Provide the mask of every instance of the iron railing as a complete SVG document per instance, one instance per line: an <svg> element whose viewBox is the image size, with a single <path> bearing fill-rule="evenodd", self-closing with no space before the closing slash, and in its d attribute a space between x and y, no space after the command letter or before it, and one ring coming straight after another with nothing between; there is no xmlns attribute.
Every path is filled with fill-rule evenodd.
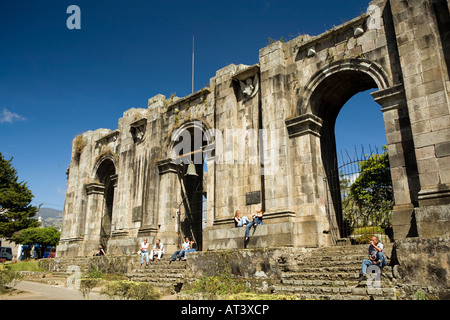
<svg viewBox="0 0 450 320"><path fill-rule="evenodd" d="M353 244L368 243L372 236L378 236L383 243L391 242L392 236L391 212L394 203L392 185L390 178L390 170L386 152L380 154L376 148L369 147L369 152L365 152L364 147L359 151L355 148L353 157L346 151L340 152L338 162L338 169L324 179L327 198L326 208L331 227L330 232L335 244L351 242Z"/></svg>

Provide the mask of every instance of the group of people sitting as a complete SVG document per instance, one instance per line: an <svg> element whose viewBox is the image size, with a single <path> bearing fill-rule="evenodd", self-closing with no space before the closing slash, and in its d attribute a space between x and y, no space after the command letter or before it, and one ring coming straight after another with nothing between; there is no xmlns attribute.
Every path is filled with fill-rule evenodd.
<svg viewBox="0 0 450 320"><path fill-rule="evenodd" d="M144 259L147 266L150 261L154 261L156 257L158 262L165 252L164 246L160 239L156 239L156 242L150 251L150 245L145 237L143 241L140 245L139 253L141 256L141 266L144 265ZM257 225L262 225L263 212L261 208L258 208L252 216L252 222L245 216L241 216L241 212L237 210L234 217L235 225L237 227L246 227L245 236L245 241L248 241L250 236L250 231L252 227L256 228ZM195 242L186 237L184 242L179 249L174 252L170 259L170 263L177 260L186 260L186 253L196 251L196 246Z"/></svg>
<svg viewBox="0 0 450 320"><path fill-rule="evenodd" d="M252 227L256 228L257 225L262 225L262 223L263 213L261 208L256 209L256 213L252 214L252 221L249 220L248 217L244 216L241 217L241 213L240 210L237 210L234 218L236 227L241 227L245 226L246 228L244 241L248 241L250 236L250 231Z"/></svg>
<svg viewBox="0 0 450 320"><path fill-rule="evenodd" d="M378 266L380 269L387 265L386 258L383 251L383 244L379 242L378 236L372 236L368 249L368 259L363 260L359 280L360 282L367 279L367 274L369 266ZM141 267L145 261L147 266L150 261L154 261L155 257L159 261L164 253L165 253L164 246L160 239L156 239L153 249L149 250L150 245L147 241L145 237L140 246L139 252L141 256ZM250 229L262 224L263 213L261 208L258 208L252 216L252 222L245 216L241 216L240 210L236 210L234 218L236 228L237 227L246 227L245 236L245 241L248 241L250 236ZM177 260L186 260L186 253L196 251L196 247L195 242L189 239L189 237L185 237L185 241L178 250L174 252L170 259L170 263ZM94 254L94 256L101 256L106 255L101 244L99 247L99 251Z"/></svg>
<svg viewBox="0 0 450 320"><path fill-rule="evenodd" d="M156 239L156 241L152 249L149 250L150 245L147 241L147 238L144 239L140 246L139 252L141 256L141 266L143 265L145 260L147 266L149 263L149 261L155 261L156 256L156 261L160 261L162 257L165 252L164 246L160 239ZM195 242L190 240L187 236L184 243L182 244L180 249L176 250L170 259L170 263L176 260L186 260L186 253L196 251L196 247Z"/></svg>

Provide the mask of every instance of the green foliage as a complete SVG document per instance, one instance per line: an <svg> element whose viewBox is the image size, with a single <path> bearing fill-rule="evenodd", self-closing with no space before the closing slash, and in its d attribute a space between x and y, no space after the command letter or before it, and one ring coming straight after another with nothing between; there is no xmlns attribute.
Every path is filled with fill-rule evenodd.
<svg viewBox="0 0 450 320"><path fill-rule="evenodd" d="M35 215L37 211L37 207L31 205L31 203L33 196L25 182L18 182L17 170L11 165L12 159L6 161L0 152L0 236L10 239L14 233L22 229L39 226L39 222L35 219L32 219Z"/></svg>
<svg viewBox="0 0 450 320"><path fill-rule="evenodd" d="M282 36L279 40L275 40L270 37L268 37L268 43L269 45L279 41L283 43L284 41L283 37Z"/></svg>
<svg viewBox="0 0 450 320"><path fill-rule="evenodd" d="M101 280L102 279L95 278L97 279L91 278L82 278L84 279L80 279L80 290L82 294L84 299L89 299L89 295L93 288L94 288L98 285Z"/></svg>
<svg viewBox="0 0 450 320"><path fill-rule="evenodd" d="M222 274L217 276L207 277L203 276L191 285L189 292L194 293L202 293L219 295L243 293L248 291L245 286L245 284L238 280L234 279L227 273Z"/></svg>
<svg viewBox="0 0 450 320"><path fill-rule="evenodd" d="M85 277L89 279L104 279L105 277L105 276L101 270L99 270L97 266L93 264L91 264L89 269Z"/></svg>
<svg viewBox="0 0 450 320"><path fill-rule="evenodd" d="M41 272L45 271L43 266L40 266L38 260L34 260L20 261L20 260L16 263L9 263L8 266L12 271L24 271Z"/></svg>
<svg viewBox="0 0 450 320"><path fill-rule="evenodd" d="M80 159L81 154L83 150L87 144L82 135L78 135L74 140L74 144L75 156L76 161L79 161Z"/></svg>
<svg viewBox="0 0 450 320"><path fill-rule="evenodd" d="M0 264L0 293L5 293L6 291L8 286L14 287L15 285L23 279L23 275L17 272L12 270L9 266L2 264Z"/></svg>
<svg viewBox="0 0 450 320"><path fill-rule="evenodd" d="M384 230L379 226L374 226L372 227L364 227L356 228L353 232L353 234L358 235L362 235L371 234L372 237L374 233L380 234L384 234Z"/></svg>
<svg viewBox="0 0 450 320"><path fill-rule="evenodd" d="M38 254L38 258L42 258L46 246L54 246L58 245L60 237L60 233L57 229L53 227L49 227L43 228L34 227L21 230L14 233L10 240L15 241L13 242L27 245L31 245L38 244L42 247L36 249Z"/></svg>
<svg viewBox="0 0 450 320"><path fill-rule="evenodd" d="M349 179L341 178L341 190L348 189L350 192L342 197L342 204L344 219L349 222L352 228L360 226L370 226L370 225L387 227L391 226L391 213L394 203L393 189L390 171L389 159L386 146L384 150L383 154L374 154L363 161L359 162L359 167L360 173L352 184ZM377 233L372 228L370 233Z"/></svg>
<svg viewBox="0 0 450 320"><path fill-rule="evenodd" d="M248 293L239 293L235 294L227 295L226 300L297 300L298 298L294 295L272 294L249 293Z"/></svg>
<svg viewBox="0 0 450 320"><path fill-rule="evenodd" d="M375 234L383 234L385 233L383 229L379 226L372 226L370 227L363 227L357 228L353 231L353 235L354 235L358 236L354 238L356 244L367 244Z"/></svg>
<svg viewBox="0 0 450 320"><path fill-rule="evenodd" d="M134 300L158 300L161 296L161 292L149 283L129 281L127 279L122 281L114 281L108 282L104 288L102 288L101 293L106 295L113 299L119 297L123 299Z"/></svg>

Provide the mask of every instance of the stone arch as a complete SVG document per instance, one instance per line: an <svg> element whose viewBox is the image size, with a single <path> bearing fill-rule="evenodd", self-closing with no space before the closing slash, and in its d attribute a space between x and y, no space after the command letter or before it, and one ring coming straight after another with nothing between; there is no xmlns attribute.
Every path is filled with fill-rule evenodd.
<svg viewBox="0 0 450 320"><path fill-rule="evenodd" d="M107 246L111 233L114 205L114 196L117 182L116 165L114 156L111 154L103 154L96 162L93 169L93 177L95 180L94 184L97 190L97 195L100 196L99 200L101 203L99 212L100 216L99 226L100 228L100 242L105 250L107 250Z"/></svg>
<svg viewBox="0 0 450 320"><path fill-rule="evenodd" d="M116 159L112 153L107 152L98 157L94 164L93 168L91 172L91 179L93 180L97 180L101 182L99 178L101 178L102 174L102 172L107 164L114 166L114 170L115 172L117 167L116 163Z"/></svg>
<svg viewBox="0 0 450 320"><path fill-rule="evenodd" d="M174 150L182 137L187 133L201 133L201 145L205 144L208 145L212 144L214 140L214 136L213 131L208 124L201 120L196 119L185 122L172 132L168 146L167 151L167 156L172 159L174 155Z"/></svg>
<svg viewBox="0 0 450 320"><path fill-rule="evenodd" d="M314 74L306 85L304 93L301 99L303 103L298 110L300 116L315 124L310 132L316 136L315 145L320 156L317 160L318 174L323 177L325 197L333 204L326 210L330 220L331 228L339 228L342 234L338 235L337 230L331 234L335 237L346 236L343 224L341 205L341 198L335 135L335 125L339 112L348 100L358 93L372 89L385 90L391 87L392 81L384 70L374 62L363 59L347 59L329 64Z"/></svg>
<svg viewBox="0 0 450 320"><path fill-rule="evenodd" d="M161 197L168 193L172 193L172 196L178 199L176 205L173 209L169 209L177 212L176 232L178 235L178 241L180 245L186 236L195 242L198 250L202 250L203 236L203 213L204 197L206 197L206 188L204 172L205 156L210 154L208 150L213 150L214 132L204 121L196 119L185 122L172 132L169 142L167 146L166 159L160 162L161 186ZM188 175L188 168L192 169L194 166L196 175ZM172 174L166 175L171 172Z"/></svg>
<svg viewBox="0 0 450 320"><path fill-rule="evenodd" d="M382 90L392 87L392 81L383 68L374 62L366 59L346 59L339 61L333 62L315 73L308 82L299 103L298 114L312 114L320 117L320 106L317 104L318 96L322 93L334 94L337 88L341 93L342 98L347 100L359 92L374 88ZM359 84L355 86L355 81L359 81Z"/></svg>

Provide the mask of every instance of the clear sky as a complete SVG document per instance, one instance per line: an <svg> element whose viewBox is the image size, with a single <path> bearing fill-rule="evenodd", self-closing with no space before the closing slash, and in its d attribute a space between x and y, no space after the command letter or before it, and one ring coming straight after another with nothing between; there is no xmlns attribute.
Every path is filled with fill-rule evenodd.
<svg viewBox="0 0 450 320"><path fill-rule="evenodd" d="M34 203L58 209L63 209L66 186L66 171L70 162L72 140L77 134L100 128L116 129L123 112L132 107L146 108L148 99L159 93L169 96L174 93L181 98L191 93L191 67L192 35L195 34L195 91L204 87L218 70L232 63L253 65L258 62L259 50L267 45L269 37L276 40L282 37L288 40L300 34L316 35L366 12L370 0L319 0L315 1L271 0L254 1L236 0L219 1L81 0L57 0L11 1L0 1L0 152L8 159L13 157L13 165L18 171L20 180L26 181L35 196ZM380 108L366 92L356 96L349 101L338 118L337 127L338 148L353 148L354 145L383 145L385 140ZM77 5L81 11L81 30L68 30L66 22L71 15L65 12L70 5Z"/></svg>

